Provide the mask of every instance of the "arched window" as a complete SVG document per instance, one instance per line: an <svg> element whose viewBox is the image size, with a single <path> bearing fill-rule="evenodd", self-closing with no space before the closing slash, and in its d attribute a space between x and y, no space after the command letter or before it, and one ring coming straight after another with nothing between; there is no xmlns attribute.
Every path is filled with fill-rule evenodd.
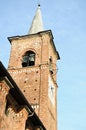
<svg viewBox="0 0 86 130"><path fill-rule="evenodd" d="M27 51L23 57L22 62L22 67L32 66L35 65L35 53L32 51Z"/></svg>

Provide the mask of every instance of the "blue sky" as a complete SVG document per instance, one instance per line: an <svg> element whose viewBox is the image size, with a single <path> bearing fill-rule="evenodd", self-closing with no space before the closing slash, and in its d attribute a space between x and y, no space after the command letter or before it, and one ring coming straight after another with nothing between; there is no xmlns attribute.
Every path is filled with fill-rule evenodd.
<svg viewBox="0 0 86 130"><path fill-rule="evenodd" d="M7 37L19 35L23 35L27 34L30 26L37 7L37 5L40 1L44 26L46 30L50 29L52 30L56 47L59 52L61 59L57 64L58 68L57 80L59 88L58 89L58 129L61 130L86 130L86 1L84 0L34 0L36 1L28 0L13 0L15 1L9 0L0 0L0 59L7 68L10 52L10 44L8 40L7 41Z"/></svg>

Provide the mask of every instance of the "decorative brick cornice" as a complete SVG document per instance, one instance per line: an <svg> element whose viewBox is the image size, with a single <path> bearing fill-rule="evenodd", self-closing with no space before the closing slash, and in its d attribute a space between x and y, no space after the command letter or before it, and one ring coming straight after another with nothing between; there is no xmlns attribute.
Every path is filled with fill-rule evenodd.
<svg viewBox="0 0 86 130"><path fill-rule="evenodd" d="M35 72L40 70L40 68L43 70L47 68L49 66L47 65L41 65L38 67L34 67L28 68L30 67L24 68L16 69L18 68L14 69L8 69L9 73L11 74L15 74L28 72L33 72L31 71Z"/></svg>
<svg viewBox="0 0 86 130"><path fill-rule="evenodd" d="M24 107L21 111L20 110L17 114L12 107L9 107L7 111L8 115L10 114L13 115L13 118L22 118L26 117L27 120L28 114L28 113Z"/></svg>
<svg viewBox="0 0 86 130"><path fill-rule="evenodd" d="M5 83L4 82L0 82L0 92L1 90L2 94L7 95L9 90L9 89Z"/></svg>

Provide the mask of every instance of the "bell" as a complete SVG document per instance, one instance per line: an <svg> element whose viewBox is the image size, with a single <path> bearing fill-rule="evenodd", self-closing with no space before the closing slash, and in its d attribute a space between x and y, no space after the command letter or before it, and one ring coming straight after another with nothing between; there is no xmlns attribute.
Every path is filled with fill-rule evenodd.
<svg viewBox="0 0 86 130"><path fill-rule="evenodd" d="M35 55L34 54L30 54L29 56L29 60L30 62L34 62L35 58Z"/></svg>
<svg viewBox="0 0 86 130"><path fill-rule="evenodd" d="M24 56L23 58L22 65L24 67L26 67L28 62L28 56Z"/></svg>

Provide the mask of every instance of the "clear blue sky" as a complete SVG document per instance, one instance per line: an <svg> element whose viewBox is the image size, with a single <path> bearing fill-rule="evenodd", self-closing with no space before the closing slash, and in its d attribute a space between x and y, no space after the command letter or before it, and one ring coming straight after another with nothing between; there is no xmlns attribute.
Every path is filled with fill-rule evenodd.
<svg viewBox="0 0 86 130"><path fill-rule="evenodd" d="M27 34L37 7L38 2L40 2L44 26L46 30L51 29L53 33L55 45L60 54L61 59L58 63L58 70L57 79L59 88L58 89L58 126L59 130L86 130L86 0L33 0L35 1L29 0L0 0L0 59L7 68L10 51L10 43L8 42L7 37L18 35L23 35Z"/></svg>

